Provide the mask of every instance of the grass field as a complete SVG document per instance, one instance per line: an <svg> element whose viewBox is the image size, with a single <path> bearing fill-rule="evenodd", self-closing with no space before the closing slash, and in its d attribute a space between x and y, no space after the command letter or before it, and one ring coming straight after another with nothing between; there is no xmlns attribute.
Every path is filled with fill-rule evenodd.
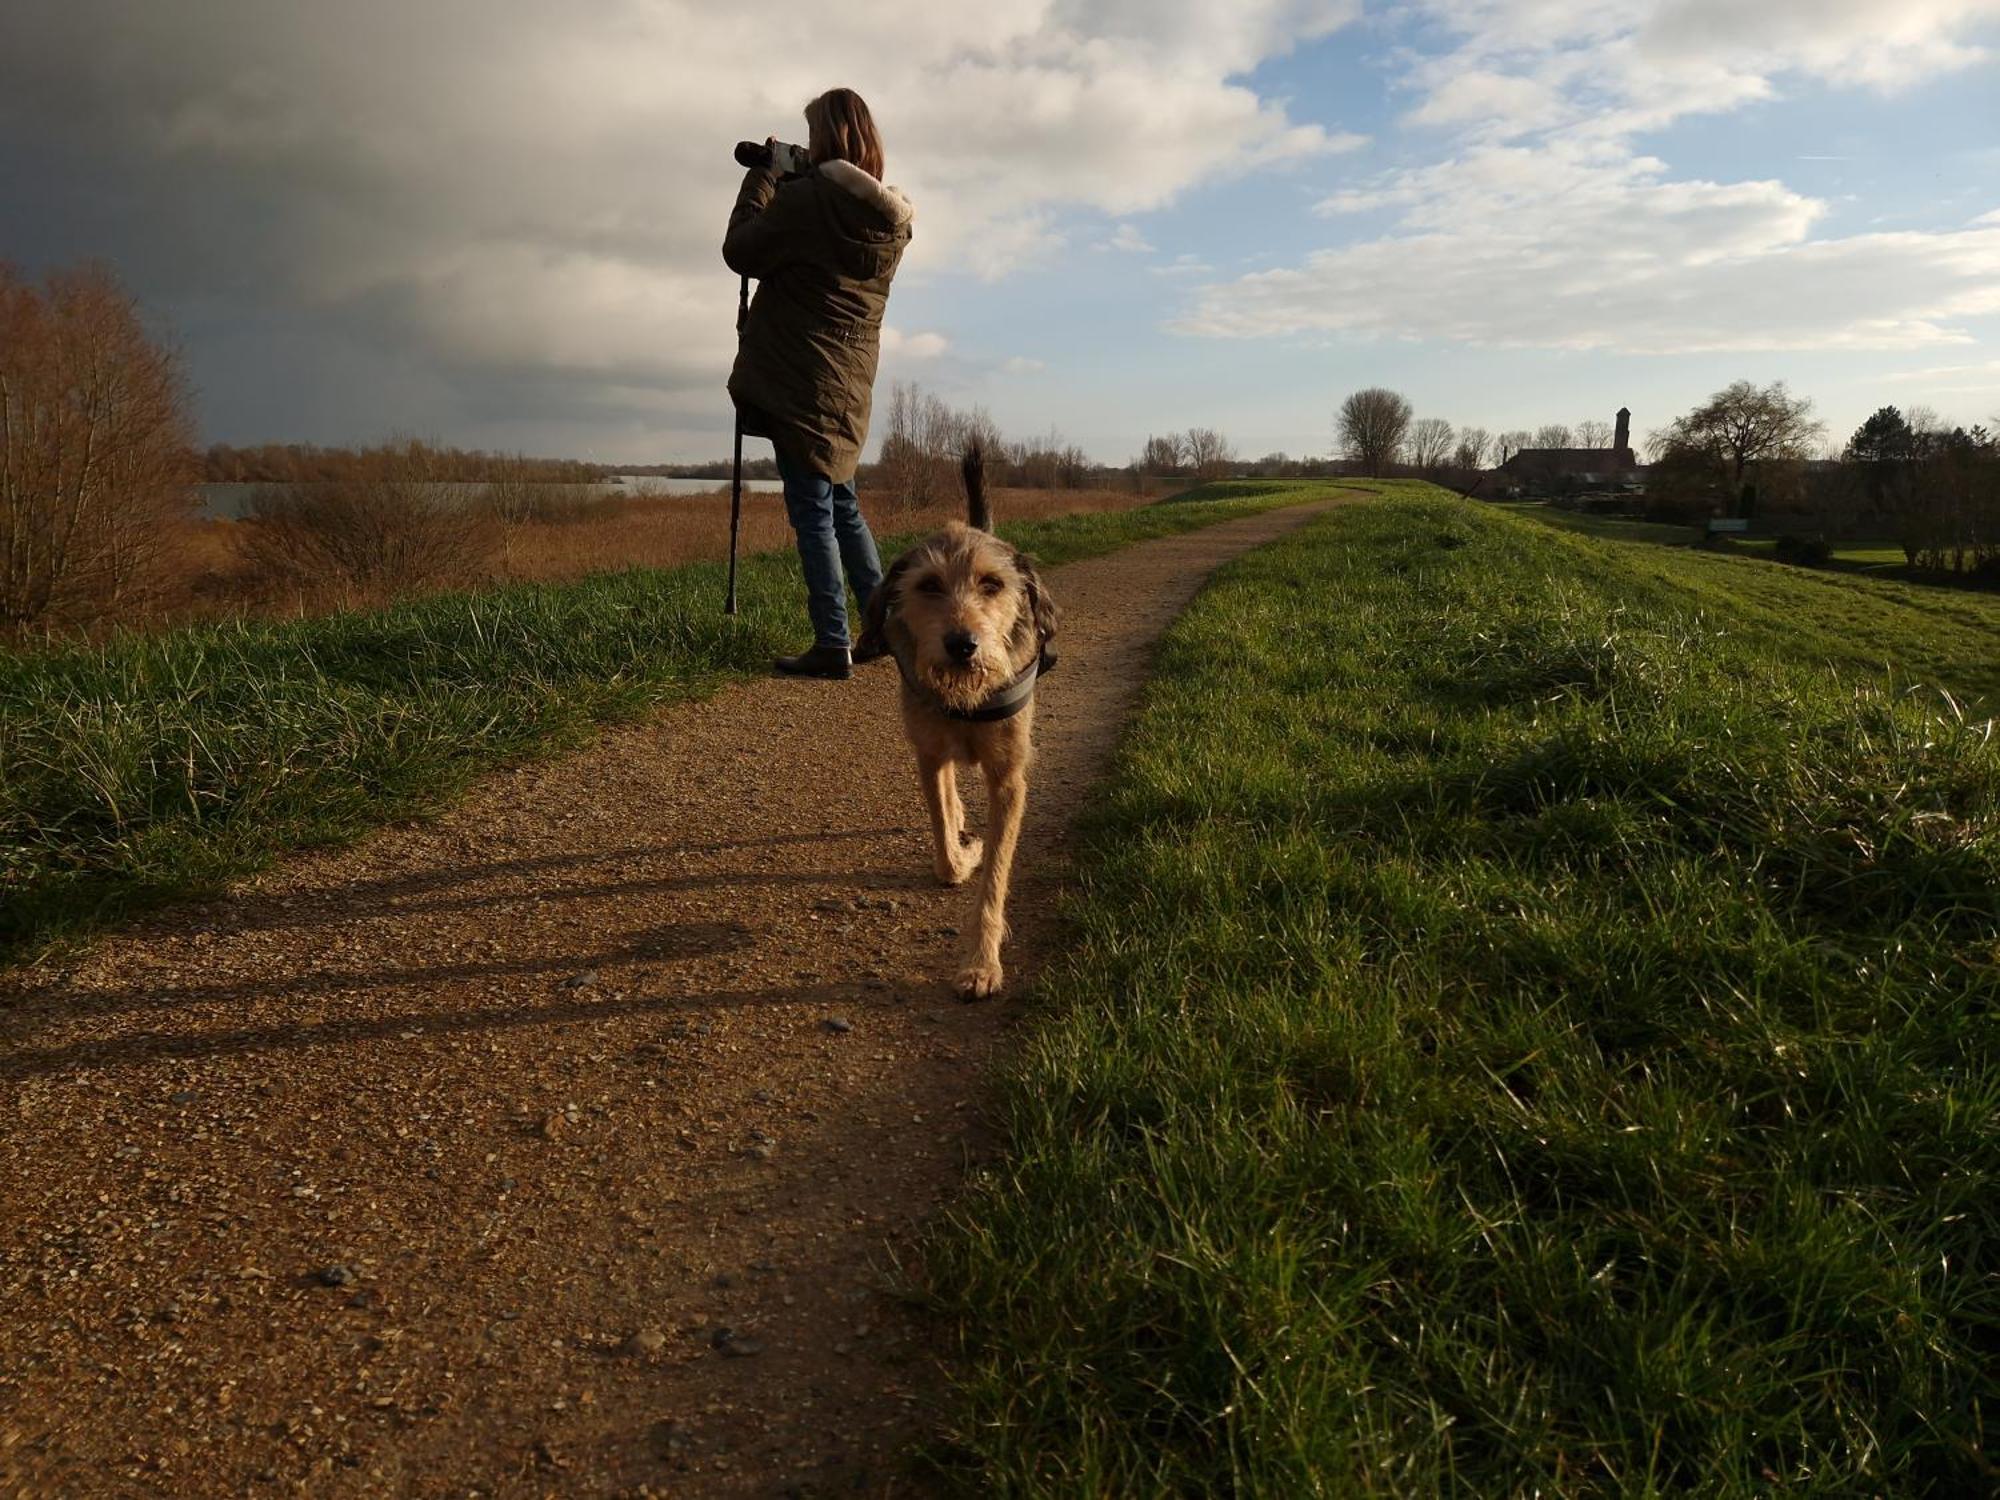
<svg viewBox="0 0 2000 1500"><path fill-rule="evenodd" d="M1539 502L1500 502L1501 508L1564 530L1609 540L1642 541L1675 546L1692 546L1701 535L1695 527L1580 513L1561 509Z"/></svg>
<svg viewBox="0 0 2000 1500"><path fill-rule="evenodd" d="M741 614L733 623L722 616L723 568L712 563L604 574L573 583L515 586L305 620L200 626L0 659L0 963L161 902L213 889L287 849L344 841L376 824L433 810L474 776L510 761L572 745L593 726L766 669L773 652L798 648L807 634L795 559L781 551L749 558L741 574ZM1265 484L1255 494L1003 524L1002 530L1050 565L1310 497L1327 484Z"/></svg>
<svg viewBox="0 0 2000 1500"><path fill-rule="evenodd" d="M1838 563L1876 569L1904 569L1908 564L1907 553L1901 545L1891 542L1862 540L1833 544L1829 556ZM1775 553L1777 538L1749 538L1735 542L1736 549L1752 555L1768 556Z"/></svg>
<svg viewBox="0 0 2000 1500"><path fill-rule="evenodd" d="M1775 568L1752 543L1722 553L1683 547L1630 547L1591 554L1618 571L1652 603L1674 602L1706 611L1720 628L1746 629L1798 660L1882 672L1901 687L1947 691L1965 711L1980 717L2000 713L2000 595L1828 571ZM1611 543L1672 542L1668 534L1685 530L1607 518L1579 516L1540 505L1503 508L1571 533ZM1872 548L1857 543L1856 558L1868 555Z"/></svg>
<svg viewBox="0 0 2000 1500"><path fill-rule="evenodd" d="M1030 1495L1969 1495L1995 1492L2000 1348L2000 746L1915 681L1990 693L2000 602L1925 594L1721 557L1596 541L1459 501L1400 498L1341 511L1225 570L1177 626L1088 839L1068 954L1047 976L1005 1093L1007 1143L926 1251L927 1277L962 1370L957 1444L939 1459L968 1492Z"/></svg>
<svg viewBox="0 0 2000 1500"><path fill-rule="evenodd" d="M1562 529L1608 540L1641 541L1673 546L1693 546L1703 534L1695 527L1613 517L1588 515L1559 509L1544 502L1504 503L1504 508ZM1907 554L1899 542L1863 539L1834 543L1829 554L1834 562L1860 568L1901 571L1908 566ZM1730 549L1736 553L1765 560L1772 558L1779 540L1775 536L1731 538Z"/></svg>

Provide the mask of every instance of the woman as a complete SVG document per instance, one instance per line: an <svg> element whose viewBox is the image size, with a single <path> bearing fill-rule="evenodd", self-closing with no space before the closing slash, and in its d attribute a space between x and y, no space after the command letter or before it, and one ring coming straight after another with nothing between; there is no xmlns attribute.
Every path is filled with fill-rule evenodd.
<svg viewBox="0 0 2000 1500"><path fill-rule="evenodd" d="M846 679L851 662L842 568L862 607L883 576L874 540L858 507L853 482L868 426L883 317L891 281L911 234L912 205L897 189L884 185L882 144L866 104L851 90L835 88L806 105L811 170L781 181L768 167L747 172L724 239L724 258L732 270L759 280L728 387L749 431L772 439L802 563L815 639L810 650L774 663L780 674Z"/></svg>

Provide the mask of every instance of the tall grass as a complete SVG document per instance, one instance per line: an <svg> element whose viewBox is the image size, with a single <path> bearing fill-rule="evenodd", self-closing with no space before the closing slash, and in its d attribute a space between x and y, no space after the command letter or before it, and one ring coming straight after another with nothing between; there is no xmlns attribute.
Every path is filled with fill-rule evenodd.
<svg viewBox="0 0 2000 1500"><path fill-rule="evenodd" d="M437 807L482 770L573 744L590 728L764 669L775 650L797 646L805 627L795 560L768 552L745 561L736 620L722 617L723 569L715 562L599 575L568 584L522 584L304 620L207 625L0 659L0 961L165 900L210 889L287 849L347 840L372 825ZM1256 499L1025 521L1002 530L1053 563L1310 497L1318 487L1276 485Z"/></svg>
<svg viewBox="0 0 2000 1500"><path fill-rule="evenodd" d="M661 499L639 496L599 500L582 514L546 522L533 520L507 529L502 576L512 581L566 581L598 572L638 566L664 568L726 556L730 506L726 485L711 493ZM1146 504L1146 497L1130 490L1000 490L993 495L996 515L1013 526L1063 516L1127 511ZM749 552L789 548L792 536L781 496L767 493L745 494L742 547ZM877 523L901 532L927 531L963 514L963 500L940 502L921 509L888 509L864 492L864 503Z"/></svg>
<svg viewBox="0 0 2000 1500"><path fill-rule="evenodd" d="M1827 670L1801 642L1818 598L1802 578L1786 633L1706 612L1609 548L1463 503L1402 499L1346 510L1230 568L1175 629L1090 839L1072 937L1006 1088L1008 1144L927 1251L928 1277L961 1361L958 1438L944 1469L976 1494L1541 1495L1985 1494L2000 1480L1988 1427L2000 1401L2000 760L1988 727L1869 672Z"/></svg>

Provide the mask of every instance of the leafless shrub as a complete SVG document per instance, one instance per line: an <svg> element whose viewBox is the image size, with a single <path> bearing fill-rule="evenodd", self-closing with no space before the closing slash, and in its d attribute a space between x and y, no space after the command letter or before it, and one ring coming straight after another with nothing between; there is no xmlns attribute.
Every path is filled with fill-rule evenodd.
<svg viewBox="0 0 2000 1500"><path fill-rule="evenodd" d="M37 288L0 263L0 637L58 624L86 625L143 609L162 586L166 554L195 508L197 473L186 388L176 356L147 337L133 302L107 270L97 265L53 273Z"/></svg>
<svg viewBox="0 0 2000 1500"><path fill-rule="evenodd" d="M282 488L266 487L254 493L243 521L242 552L257 577L273 590L315 601L328 595L370 598L476 583L489 576L500 539L500 525L488 511L469 503L448 484L421 477L388 477Z"/></svg>
<svg viewBox="0 0 2000 1500"><path fill-rule="evenodd" d="M1003 482L1012 486L1034 489L1080 488L1090 480L1092 467L1088 455L1077 445L1065 442L1059 433L1052 431L1045 437L1030 441L1009 442L999 451L1004 467Z"/></svg>
<svg viewBox="0 0 2000 1500"><path fill-rule="evenodd" d="M989 453L1004 453L1007 446L991 416L982 407L958 410L914 382L897 382L891 389L880 456L876 468L877 482L886 490L892 504L904 511L920 510L957 494L959 458L967 444L977 439Z"/></svg>
<svg viewBox="0 0 2000 1500"><path fill-rule="evenodd" d="M494 476L479 490L478 505L496 520L513 527L532 522L544 524L574 524L585 519L601 499L589 484L550 480L538 477L536 461L518 457L496 461Z"/></svg>

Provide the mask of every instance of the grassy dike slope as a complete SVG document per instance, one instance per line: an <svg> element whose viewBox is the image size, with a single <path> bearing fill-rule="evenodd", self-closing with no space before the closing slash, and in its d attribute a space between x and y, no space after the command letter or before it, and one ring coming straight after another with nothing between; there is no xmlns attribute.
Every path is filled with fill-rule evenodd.
<svg viewBox="0 0 2000 1500"><path fill-rule="evenodd" d="M600 576L574 584L518 586L302 621L202 627L117 639L106 646L0 656L0 964L161 902L210 890L289 849L340 842L381 823L434 809L482 771L575 744L593 727L766 670L772 654L799 645L805 625L795 558L769 553L745 561L737 620L723 618L724 569L712 564ZM1213 501L1199 490L1172 503L1001 527L1002 533L1050 566L1325 494L1329 484L1269 483ZM885 558L912 539L884 538Z"/></svg>
<svg viewBox="0 0 2000 1500"><path fill-rule="evenodd" d="M1038 1019L1006 1088L1010 1139L925 1259L961 1362L958 1474L978 1493L1351 1495L1989 1494L2000 1389L2000 1062L2000 752L1981 729L1850 669L1841 639L1813 639L1820 580L1755 563L1760 613L1737 615L1711 573L1671 577L1656 550L1594 542L1461 502L1399 497L1343 511L1226 569L1176 627L1089 840L1070 956L1045 980Z"/></svg>

